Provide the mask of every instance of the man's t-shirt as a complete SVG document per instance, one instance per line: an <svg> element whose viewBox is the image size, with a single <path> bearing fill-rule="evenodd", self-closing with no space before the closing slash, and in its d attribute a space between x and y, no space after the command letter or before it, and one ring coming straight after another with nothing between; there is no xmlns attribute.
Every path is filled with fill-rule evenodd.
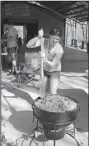
<svg viewBox="0 0 89 146"><path fill-rule="evenodd" d="M9 48L17 47L17 30L12 26L10 26L8 30L8 37L7 35L8 39L7 46Z"/></svg>
<svg viewBox="0 0 89 146"><path fill-rule="evenodd" d="M61 65L60 54L63 54L64 52L62 47L59 43L57 44L52 48L50 50L48 54L48 59L49 61L53 61L54 58L56 58L56 62L55 62L54 66L50 67L52 66L46 65L45 64L44 70L48 71L49 72L57 71L61 71Z"/></svg>

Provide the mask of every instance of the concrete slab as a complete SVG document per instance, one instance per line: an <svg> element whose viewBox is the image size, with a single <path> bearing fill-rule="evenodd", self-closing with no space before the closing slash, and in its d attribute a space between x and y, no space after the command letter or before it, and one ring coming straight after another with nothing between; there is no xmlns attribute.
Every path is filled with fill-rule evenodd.
<svg viewBox="0 0 89 146"><path fill-rule="evenodd" d="M8 78L7 74L4 74L4 76L2 79L2 87L1 91L3 95L2 96L1 103L2 101L1 108L1 114L6 127L2 126L2 131L6 133L6 138L7 136L8 141L15 141L15 140L20 138L23 134L32 134L33 129L36 127L36 118L33 124L32 122L33 116L31 105L33 102L33 100L39 96L39 90L35 89L28 85L25 86L18 89L16 85L14 84L13 83L13 77L12 77L8 79ZM88 128L88 97L87 93L88 87L88 80L82 76L86 74L80 74L68 73L65 73L61 74L61 81L60 79L58 93L59 94L61 93L65 95L71 96L78 100L81 107L81 109L78 115L78 122L76 122L76 127L79 128L83 129L83 132L78 135L78 131L76 134L76 137L78 137L78 141L80 140L81 146L88 146L88 134L87 136ZM63 139L59 140L56 141L56 146L60 146L59 145L63 146L67 145L68 146L77 146L76 141L72 138L67 135L65 135L65 137ZM48 140L45 142L45 146L51 146L53 145L53 141L49 140L48 142ZM28 146L29 143L31 139L30 137L29 140L25 141L27 140L24 141L23 146ZM39 144L39 146L42 146L42 142L38 142ZM7 101L10 103L11 107L8 105ZM33 144L32 146L35 144L33 142Z"/></svg>

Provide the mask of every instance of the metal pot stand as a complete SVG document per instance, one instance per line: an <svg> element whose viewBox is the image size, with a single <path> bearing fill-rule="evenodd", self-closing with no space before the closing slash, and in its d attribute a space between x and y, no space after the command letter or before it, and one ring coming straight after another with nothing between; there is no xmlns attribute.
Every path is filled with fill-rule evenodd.
<svg viewBox="0 0 89 146"><path fill-rule="evenodd" d="M49 119L49 121L46 120L45 122L45 118L42 116L41 115L43 115L43 110L41 114L40 114L40 110L37 109L34 103L36 103L34 102L38 100L41 98L39 97L34 101L33 105L32 103L33 115L33 121L31 122L34 122L34 118L38 119L37 120L37 124L34 130L33 131L33 135L27 135L27 137L23 139L21 146L22 146L23 143L25 139L30 138L31 138L31 140L29 144L29 146L32 146L32 142L34 142L36 146L39 146L37 142L36 141L37 135L36 137L36 132L37 132L41 129L44 134L47 138L49 140L53 140L53 146L56 146L56 140L61 139L63 138L65 134L67 134L73 138L74 138L74 139L76 142L78 146L80 146L80 145L76 138L75 137L75 121L77 118L77 113L75 117L71 119L71 118L66 121L65 119L63 123L63 121L58 121L57 112L55 115L55 122L54 119L51 123ZM65 131L65 127L70 126L68 125L73 124L73 128L68 130L66 129ZM75 112L75 113L79 111L80 109L79 105L78 103L78 107ZM41 123L42 127L39 126L39 123ZM45 145L45 143L43 140L43 146ZM62 130L59 129L63 128L62 129Z"/></svg>
<svg viewBox="0 0 89 146"><path fill-rule="evenodd" d="M45 135L45 131L44 133L45 129L45 128L49 131L51 130L49 129L48 128L43 126L43 128L39 126L40 121L35 115L33 110L33 121L31 122L34 122L34 118L38 119L37 120L37 124L34 130L33 129L33 134L31 135L27 135L23 140L21 144L21 146L23 145L23 142L29 138L31 138L31 140L29 144L29 146L34 146L33 145L32 145L33 141L35 145L34 145L35 146L36 144L36 146L40 146L39 145L36 141L37 136L36 133L40 130L42 130ZM65 134L66 134L67 134L73 138L76 142L78 146L81 146L78 141L75 137L75 121L72 121L74 129L73 127L73 129L65 130L65 133L60 139L64 137ZM53 146L56 146L56 140L58 140L54 138L53 141ZM55 130L54 128L55 134L53 135L56 135L57 129L56 128L56 124L52 123L50 123L55 125ZM45 142L43 140L43 146L45 146ZM51 140L53 139L49 139L47 140ZM44 120L43 122L45 122Z"/></svg>

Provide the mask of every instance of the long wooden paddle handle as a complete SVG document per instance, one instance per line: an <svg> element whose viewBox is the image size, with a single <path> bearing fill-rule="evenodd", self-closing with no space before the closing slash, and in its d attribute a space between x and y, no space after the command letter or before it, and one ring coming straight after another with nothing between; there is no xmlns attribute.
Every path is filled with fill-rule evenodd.
<svg viewBox="0 0 89 146"><path fill-rule="evenodd" d="M42 81L44 78L43 65L44 61L43 63L43 57L41 57L41 77ZM45 51L44 50L43 37L41 37L41 52Z"/></svg>
<svg viewBox="0 0 89 146"><path fill-rule="evenodd" d="M41 58L41 81L40 90L41 96L43 99L45 95L45 91L44 80L44 72L43 67L44 61L42 56ZM43 37L41 35L41 52L44 52L44 46Z"/></svg>

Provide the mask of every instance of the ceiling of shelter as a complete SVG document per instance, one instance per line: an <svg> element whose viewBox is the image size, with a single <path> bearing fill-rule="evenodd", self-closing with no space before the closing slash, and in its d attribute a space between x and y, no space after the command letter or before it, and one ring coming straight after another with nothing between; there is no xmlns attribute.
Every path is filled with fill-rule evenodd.
<svg viewBox="0 0 89 146"><path fill-rule="evenodd" d="M89 21L89 14L88 16L89 12L88 14L89 8L89 1L23 1L25 2L29 2L27 3L31 4L36 7L45 12L53 16L59 18L57 17L61 16L61 18L67 18L72 19L78 22L82 22ZM2 1L2 4L6 2Z"/></svg>
<svg viewBox="0 0 89 146"><path fill-rule="evenodd" d="M75 20L80 22L89 21L89 14L88 16L89 12L88 14L89 8L89 2L87 1L40 1L40 5L41 4L50 8L56 12L61 14L66 18L71 18Z"/></svg>

